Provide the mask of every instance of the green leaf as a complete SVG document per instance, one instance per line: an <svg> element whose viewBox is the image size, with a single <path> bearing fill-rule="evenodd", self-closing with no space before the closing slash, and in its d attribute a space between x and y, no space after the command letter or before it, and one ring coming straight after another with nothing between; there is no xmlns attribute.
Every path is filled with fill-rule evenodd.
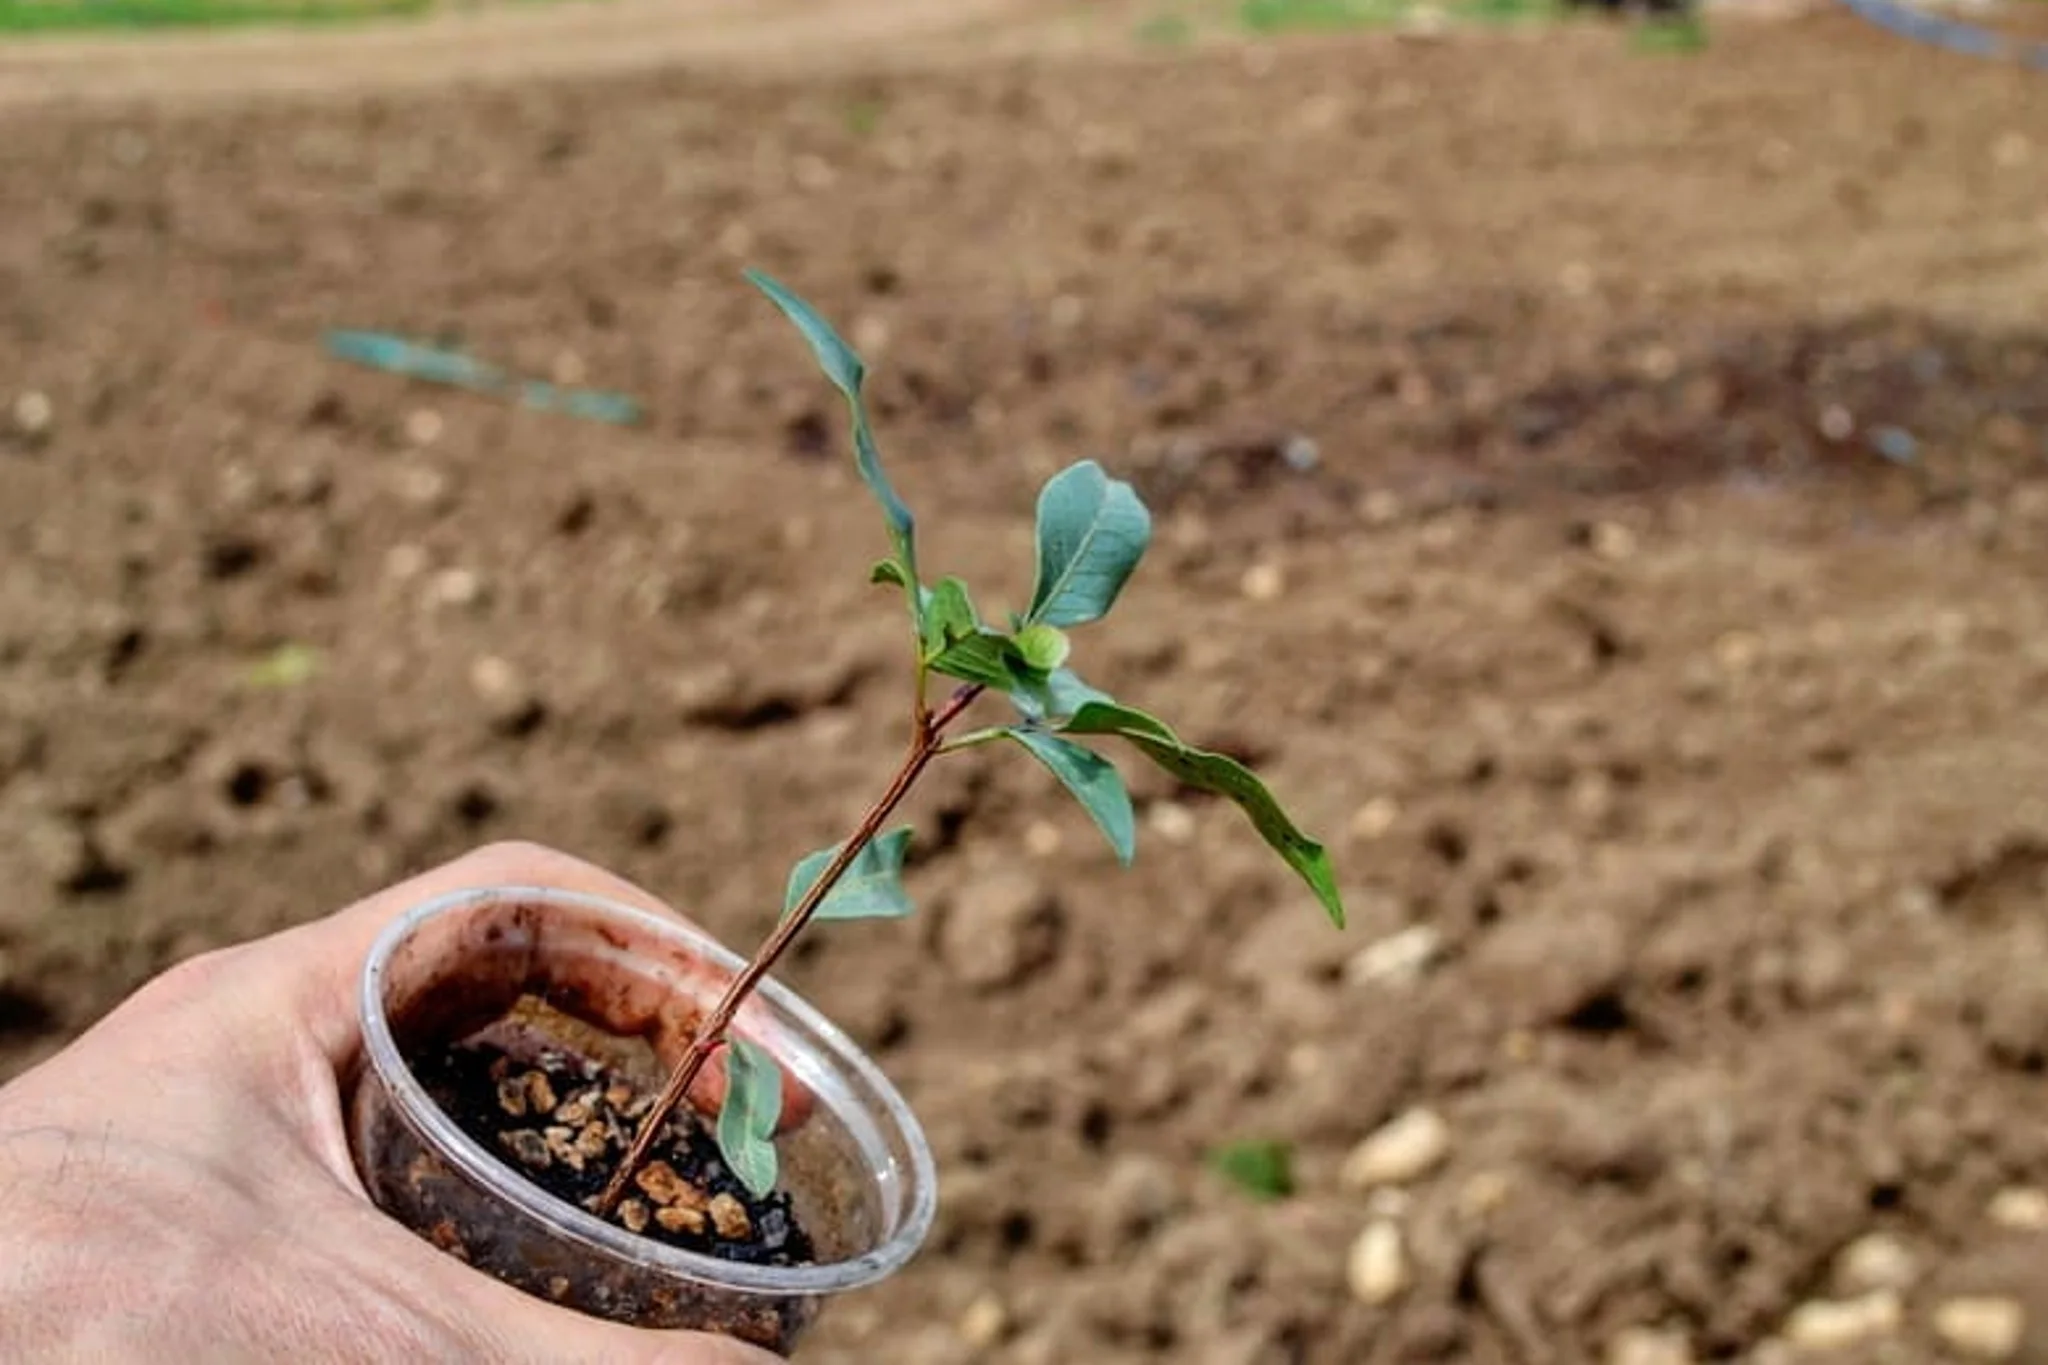
<svg viewBox="0 0 2048 1365"><path fill-rule="evenodd" d="M851 416L856 459L860 474L883 509L902 574L898 581L907 588L917 582L913 516L883 471L862 395L866 369L857 355L810 305L762 271L749 269L745 276L794 324L809 345L820 368L846 399ZM913 611L917 610L917 598L912 596Z"/></svg>
<svg viewBox="0 0 2048 1365"><path fill-rule="evenodd" d="M1109 841L1120 862L1129 865L1135 853L1136 821L1128 790L1115 767L1093 751L1042 730L1010 726L1006 733L1039 759L1081 803Z"/></svg>
<svg viewBox="0 0 2048 1365"><path fill-rule="evenodd" d="M1055 475L1042 490L1037 507L1037 578L1026 623L1070 627L1097 620L1107 613L1150 543L1150 515L1130 485L1110 479L1097 463L1085 460Z"/></svg>
<svg viewBox="0 0 2048 1365"><path fill-rule="evenodd" d="M925 609L923 631L928 662L958 640L974 635L980 628L980 620L963 581L950 576L941 580L930 592Z"/></svg>
<svg viewBox="0 0 2048 1365"><path fill-rule="evenodd" d="M1162 768L1187 785L1226 796L1245 811L1262 837L1311 888L1334 924L1343 928L1346 919L1333 868L1324 846L1298 829L1256 775L1232 758L1187 746L1164 722L1144 712L1108 701L1091 701L1081 705L1062 728L1063 733L1114 736L1127 740Z"/></svg>
<svg viewBox="0 0 2048 1365"><path fill-rule="evenodd" d="M903 827L879 835L857 853L841 878L826 894L814 917L821 920L845 920L865 918L900 918L912 914L914 907L900 879L912 831ZM840 844L807 855L792 871L786 893L785 914L792 912L836 857Z"/></svg>
<svg viewBox="0 0 2048 1365"><path fill-rule="evenodd" d="M911 581L902 565L894 558L877 561L872 567L869 580L871 584L889 584L904 588L912 586Z"/></svg>
<svg viewBox="0 0 2048 1365"><path fill-rule="evenodd" d="M954 643L927 661L931 669L947 676L1005 691L1029 685L1030 680L1020 671L1011 638L994 631L983 629Z"/></svg>
<svg viewBox="0 0 2048 1365"><path fill-rule="evenodd" d="M1048 673L1062 666L1070 653L1070 641L1064 633L1054 626L1040 624L1025 627L1014 638L1015 647L1024 662L1037 672Z"/></svg>
<svg viewBox="0 0 2048 1365"><path fill-rule="evenodd" d="M1294 1192L1291 1148L1285 1143L1269 1141L1242 1141L1220 1145L1207 1152L1208 1163L1214 1170L1253 1198L1266 1201L1284 1199Z"/></svg>
<svg viewBox="0 0 2048 1365"><path fill-rule="evenodd" d="M726 1164L756 1198L765 1198L776 1186L779 1162L773 1138L781 1118L782 1082L780 1070L770 1054L749 1040L731 1037L725 1050L726 1092L716 1126L716 1139Z"/></svg>

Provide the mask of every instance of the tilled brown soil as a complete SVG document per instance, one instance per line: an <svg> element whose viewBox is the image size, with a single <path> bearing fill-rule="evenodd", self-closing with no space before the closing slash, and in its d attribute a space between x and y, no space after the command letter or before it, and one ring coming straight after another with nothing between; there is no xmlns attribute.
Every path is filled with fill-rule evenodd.
<svg viewBox="0 0 2048 1365"><path fill-rule="evenodd" d="M28 1064L175 957L302 919L484 839L533 836L621 869L742 946L765 932L792 859L839 836L888 774L905 710L897 613L863 581L881 533L844 460L831 396L738 270L765 265L838 317L875 363L884 440L938 565L979 582L985 610L1028 591L1030 496L1051 468L1088 454L1139 481L1159 511L1158 548L1111 625L1078 638L1091 678L1253 758L1338 854L1357 922L1338 936L1234 816L1138 774L1145 846L1128 874L1036 768L1000 754L939 769L919 805L918 920L821 932L788 975L875 1049L924 1114L946 1175L940 1228L911 1272L829 1313L804 1357L828 1365L1767 1359L1785 1335L1817 1339L1813 1301L1855 1300L1845 1359L1936 1360L1936 1310L1957 1295L2014 1295L2031 1315L2013 1358L2048 1361L2048 1219L2024 1187L2048 1186L2048 329L2048 84L1820 17L1736 30L1699 58L1643 59L1606 32L1146 53L1085 50L784 83L694 73L184 109L23 107L0 148L0 1023L8 1070ZM458 338L489 359L642 395L653 418L635 432L558 419L344 368L321 353L327 326ZM1446 1156L1393 1191L1344 1181L1346 1153L1415 1106L1445 1120ZM1203 1169L1204 1149L1243 1136L1294 1144L1300 1193L1257 1205ZM1405 1272L1378 1304L1346 1282L1355 1239L1383 1221ZM281 685L260 667L283 644L315 650L311 679Z"/></svg>

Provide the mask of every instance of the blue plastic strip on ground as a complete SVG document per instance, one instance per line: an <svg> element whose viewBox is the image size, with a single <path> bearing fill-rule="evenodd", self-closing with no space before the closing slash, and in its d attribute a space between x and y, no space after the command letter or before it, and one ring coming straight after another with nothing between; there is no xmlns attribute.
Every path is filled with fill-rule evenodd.
<svg viewBox="0 0 2048 1365"><path fill-rule="evenodd" d="M2020 42L1982 28L1928 13L1892 0L1840 0L1848 8L1866 20L1910 40L1970 56L1991 59L2009 59L2038 70L2048 71L2048 44Z"/></svg>
<svg viewBox="0 0 2048 1365"><path fill-rule="evenodd" d="M529 408L618 425L636 425L642 417L641 404L626 395L566 388L536 381L522 380L462 354L381 333L356 331L329 331L324 338L328 352L338 358L394 374L504 398L516 398Z"/></svg>

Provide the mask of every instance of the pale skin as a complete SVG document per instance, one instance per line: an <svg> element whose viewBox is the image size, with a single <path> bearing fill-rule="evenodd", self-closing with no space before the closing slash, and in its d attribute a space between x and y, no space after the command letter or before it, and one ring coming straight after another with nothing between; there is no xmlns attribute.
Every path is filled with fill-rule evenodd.
<svg viewBox="0 0 2048 1365"><path fill-rule="evenodd" d="M0 1090L0 1359L46 1365L205 1361L210 1365L422 1365L575 1365L775 1365L777 1358L719 1338L643 1331L596 1321L525 1296L442 1254L373 1208L352 1168L344 1131L339 1081L362 1043L355 1015L356 975L376 933L411 906L449 890L504 884L559 887L670 912L646 892L571 857L531 845L494 845L300 928L185 961L151 982L70 1047Z"/></svg>

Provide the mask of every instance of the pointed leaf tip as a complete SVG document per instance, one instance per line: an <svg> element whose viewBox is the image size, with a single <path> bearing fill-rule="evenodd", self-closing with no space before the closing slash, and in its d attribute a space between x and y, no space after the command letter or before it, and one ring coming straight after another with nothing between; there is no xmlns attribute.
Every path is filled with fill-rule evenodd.
<svg viewBox="0 0 2048 1365"><path fill-rule="evenodd" d="M907 585L917 580L913 516L885 473L862 396L866 369L860 358L814 308L765 272L750 268L744 276L782 312L807 342L818 365L846 400L851 414L856 462L860 475L882 507Z"/></svg>
<svg viewBox="0 0 2048 1365"><path fill-rule="evenodd" d="M1128 866L1135 856L1136 828L1135 814L1128 790L1115 766L1091 750L1043 730L1013 726L1005 732L1045 765L1080 803L1106 837L1121 864Z"/></svg>
<svg viewBox="0 0 2048 1365"><path fill-rule="evenodd" d="M764 271L749 267L744 276L777 307L801 333L828 379L850 399L858 397L865 380L865 366L857 354L811 305Z"/></svg>
<svg viewBox="0 0 2048 1365"><path fill-rule="evenodd" d="M1082 704L1062 728L1062 733L1121 737L1182 783L1228 797L1248 815L1259 834L1306 883L1336 928L1345 927L1345 912L1332 864L1324 846L1299 829L1255 773L1234 759L1188 746L1162 721L1142 711L1107 701L1090 701Z"/></svg>

